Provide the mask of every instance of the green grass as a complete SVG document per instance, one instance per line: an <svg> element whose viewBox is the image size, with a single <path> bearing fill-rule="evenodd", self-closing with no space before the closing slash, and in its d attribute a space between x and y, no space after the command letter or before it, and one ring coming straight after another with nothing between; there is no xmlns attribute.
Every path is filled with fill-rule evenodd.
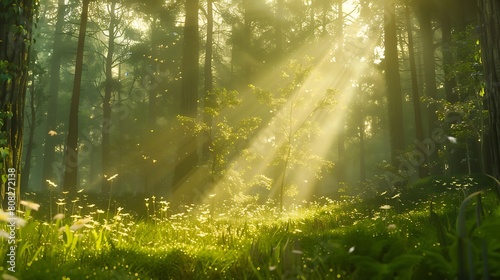
<svg viewBox="0 0 500 280"><path fill-rule="evenodd" d="M53 198L52 214L63 213L65 217L59 220L48 219L48 205L42 205L39 212L27 210L18 214L27 220L27 224L16 232L17 244L16 273L7 272L7 239L0 243L1 273L13 275L19 279L432 279L469 279L471 275L479 279L500 279L500 210L495 190L484 189L480 204L476 195L467 203L462 204L465 197L478 189L476 181L462 178L445 182L432 177L427 183L422 182L410 187L404 195L397 196L377 197L372 200L346 199L341 202L325 198L289 206L284 213L268 204L262 205L252 204L229 208L230 203L214 205L184 206L182 211L173 212L168 203L159 198L144 199L143 208L129 212L113 203L110 213L102 212L107 203L93 205L91 198L79 199ZM465 212L463 217L458 218L461 203ZM1 223L0 229L8 230L6 223ZM29 196L30 200L36 201L37 196ZM464 225L465 231L456 227ZM435 190L441 186L443 191Z"/></svg>

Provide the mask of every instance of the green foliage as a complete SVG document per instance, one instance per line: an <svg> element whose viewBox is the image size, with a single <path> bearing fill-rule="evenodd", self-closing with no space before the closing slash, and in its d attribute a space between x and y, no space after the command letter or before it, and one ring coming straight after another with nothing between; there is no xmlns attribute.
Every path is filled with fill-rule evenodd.
<svg viewBox="0 0 500 280"><path fill-rule="evenodd" d="M332 109L336 92L328 89L325 93L318 93L303 86L310 76L312 67L309 57L305 61L293 60L283 69L278 88L271 90L265 90L252 85L250 86L260 103L268 107L273 119L269 125L273 134L271 144L276 151L271 164L281 169L280 178L276 178L277 184L279 188L281 209L286 189L292 188L293 184L288 181L288 173L299 168L305 168L312 172L317 178L321 178L322 171L333 168L333 163L315 154L312 145L315 138L322 133L316 118L321 112Z"/></svg>
<svg viewBox="0 0 500 280"><path fill-rule="evenodd" d="M206 93L204 113L210 117L210 122L205 122L192 118L178 115L177 120L179 121L184 133L194 135L200 137L204 137L208 147L204 165L205 169L208 172L211 184L214 185L224 178L222 189L227 193L231 195L237 194L246 184L242 178L244 171L236 171L231 168L231 161L234 157L239 155L249 159L255 155L248 151L248 143L260 124L262 118L256 117L242 117L232 115L231 110L240 110L243 102L237 91L229 91L226 89L218 89L213 92Z"/></svg>
<svg viewBox="0 0 500 280"><path fill-rule="evenodd" d="M388 204L373 206L370 213L364 210L367 204L357 201L340 201L324 198L288 207L285 212L269 205L236 207L232 200L216 205L186 205L176 213L171 212L167 202L153 197L146 200L146 208L150 210L147 221L138 219L119 207L105 219L102 211L93 204L80 205L82 201L74 199L70 207L57 209L68 217L57 216L52 222L33 217L31 209L37 209L36 204L26 203L24 218L28 223L17 231L18 252L16 276L20 279L57 279L65 277L77 279L87 276L97 279L280 279L286 278L313 279L454 279L460 274L460 255L471 261L472 273L477 277L483 276L488 266L490 277L500 277L500 269L493 264L500 262L498 232L500 228L500 210L494 194L484 191L482 202L470 207L471 197L467 198L469 203L463 203L457 224L453 218L449 223L429 223L429 208L398 212ZM445 195L441 206L431 211L440 220L456 206L448 201L454 197ZM7 240L0 243L0 262L5 263ZM443 228L450 242L442 244L439 235L439 227ZM470 248L460 253L461 240L467 240L463 245ZM479 224L476 209L483 213ZM64 198L57 203L58 208L67 200ZM6 230L6 224L1 223L0 227ZM466 229L455 230L460 225Z"/></svg>

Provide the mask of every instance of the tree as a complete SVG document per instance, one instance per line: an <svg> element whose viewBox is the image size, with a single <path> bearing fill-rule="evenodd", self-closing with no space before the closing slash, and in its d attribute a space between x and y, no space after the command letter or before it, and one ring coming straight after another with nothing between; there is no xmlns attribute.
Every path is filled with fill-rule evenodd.
<svg viewBox="0 0 500 280"><path fill-rule="evenodd" d="M180 115L195 118L197 114L198 86L199 74L198 68L199 52L198 8L198 0L186 0L185 5L185 19L183 45L183 49L181 66L182 76L182 95L180 105ZM197 151L197 138L186 134L180 143L178 154L178 162L176 166L173 184L174 191L182 185L188 184L190 175L196 165L198 160Z"/></svg>
<svg viewBox="0 0 500 280"><path fill-rule="evenodd" d="M420 98L420 94L417 71L415 48L414 44L412 22L411 18L410 7L406 5L405 10L405 15L407 32L408 42L408 50L410 69L411 80L412 96L414 112L415 132L416 139L421 142L424 138L424 131ZM427 175L428 172L426 167L424 164L420 164L418 168L418 175L423 177ZM418 145L416 145L416 149L418 149Z"/></svg>
<svg viewBox="0 0 500 280"><path fill-rule="evenodd" d="M112 0L108 8L110 18L107 32L108 34L107 50L105 66L105 79L103 105L103 119L101 131L102 131L102 168L103 172L101 190L102 193L109 193L111 190L111 183L108 179L113 176L111 168L110 132L111 124L111 102L112 92L114 88L113 69L115 46L115 39L117 35L117 28L119 19L116 14L116 8L117 0Z"/></svg>
<svg viewBox="0 0 500 280"><path fill-rule="evenodd" d="M40 124L41 115L40 108L44 102L42 101L46 98L43 94L44 78L45 71L40 64L36 63L37 57L37 52L32 50L30 54L31 58L30 64L31 68L30 80L28 84L29 99L27 98L28 103L25 109L26 121L26 125L25 129L28 134L28 139L25 144L26 148L25 158L22 173L22 178L24 178L21 182L21 191L25 193L28 189L28 184L31 170L35 140L36 129Z"/></svg>
<svg viewBox="0 0 500 280"><path fill-rule="evenodd" d="M206 97L205 100L206 102L205 107L210 107L214 105L215 100L212 100L214 96L210 94L213 90L213 73L212 69L213 51L213 27L214 23L213 8L213 0L207 0L206 18L207 20L207 30L205 47L204 76L204 93ZM209 148L212 140L209 134L207 134L203 146L203 152L204 156L209 154ZM204 116L204 120L207 125L211 126L213 119L211 115L205 112Z"/></svg>
<svg viewBox="0 0 500 280"><path fill-rule="evenodd" d="M437 106L434 102L438 97L437 93L436 80L435 52L434 35L432 18L435 7L433 2L428 0L421 0L416 2L416 11L420 26L420 32L422 39L423 65L424 75L424 90L425 96L431 101L427 108L427 136L431 137L436 128L437 116L436 114ZM433 175L441 173L441 168L438 163L438 152L433 152L428 155L427 161L429 165L429 172Z"/></svg>
<svg viewBox="0 0 500 280"><path fill-rule="evenodd" d="M500 180L500 70L500 35L497 30L500 30L500 2L495 0L478 0L480 29L481 33L481 51L484 70L484 75L486 80L485 99L489 113L490 127L489 133L490 137L492 175Z"/></svg>
<svg viewBox="0 0 500 280"><path fill-rule="evenodd" d="M63 41L64 37L63 33L63 29L65 21L65 17L66 7L65 0L59 0L58 2L53 44L52 49L52 53L50 61L49 79L48 98L48 103L45 141L43 162L42 185L47 187L46 180L54 180L53 164L55 159L55 148L57 141L53 134L49 134L48 131L57 131L57 126L59 95L61 75L60 74L62 60L64 52L64 46Z"/></svg>
<svg viewBox="0 0 500 280"><path fill-rule="evenodd" d="M14 185L18 194L21 182L21 169L23 138L24 110L28 76L29 55L31 44L33 19L35 12L35 2L32 0L17 0L15 1L2 1L0 4L0 154L2 161L0 168L2 176L2 183L4 183L4 173L7 177L7 180L15 184L5 184L1 191L2 202L6 202L6 196L8 192L13 192L6 187ZM18 195L15 196L19 199Z"/></svg>
<svg viewBox="0 0 500 280"><path fill-rule="evenodd" d="M384 28L385 66L385 72L386 82L390 130L389 128L391 151L391 155L393 164L397 165L397 155L404 150L404 135L402 97L399 68L399 62L397 46L397 32L395 8L395 0L385 0Z"/></svg>
<svg viewBox="0 0 500 280"><path fill-rule="evenodd" d="M88 18L89 4L90 0L83 0L78 41L76 57L75 71L73 89L73 94L72 94L68 129L67 142L64 161L65 170L64 171L64 181L63 190L75 193L78 183L78 136L79 132L78 119L78 114L79 108L81 87L83 68L83 59L85 40Z"/></svg>

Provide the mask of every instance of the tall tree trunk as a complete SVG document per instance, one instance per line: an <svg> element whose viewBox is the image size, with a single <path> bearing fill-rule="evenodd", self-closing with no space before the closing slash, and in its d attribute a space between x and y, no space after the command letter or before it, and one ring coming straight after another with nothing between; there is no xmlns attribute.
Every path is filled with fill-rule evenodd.
<svg viewBox="0 0 500 280"><path fill-rule="evenodd" d="M151 72L148 78L151 79L151 85L148 89L148 110L149 108L148 117L148 125L149 129L154 131L156 125L157 109L157 95L160 81L154 72L155 72L159 69L157 68L150 69ZM159 52L158 50L160 42L160 39L158 35L158 19L155 15L152 20L151 27L151 42L152 54L154 58L159 57ZM162 67L157 63L152 63L157 67Z"/></svg>
<svg viewBox="0 0 500 280"><path fill-rule="evenodd" d="M18 7L9 1L2 1L0 4L0 9L5 16L0 17L0 94L0 146L1 150L0 157L2 164L0 167L0 175L7 175L7 181L1 189L1 198L4 209L7 209L8 193L13 193L11 188L14 188L16 193L19 194L21 181L21 171L23 136L24 111L28 73L29 56L32 34L32 27L34 11L34 1L30 0L18 0ZM19 195L15 195L16 200L19 201ZM19 5L24 8L19 10Z"/></svg>
<svg viewBox="0 0 500 280"><path fill-rule="evenodd" d="M434 44L431 16L431 8L424 4L417 6L417 12L420 24L420 30L422 40L423 52L424 85L425 86L424 91L426 96L436 101L437 97L435 62L434 52L435 50ZM431 175L436 175L442 173L442 168L439 162L438 151L439 147L437 142L432 145L427 147L427 153L428 157L427 160L429 167L429 171ZM436 104L428 104L427 114L427 137L432 140L432 136L436 128L437 116L436 114L437 108Z"/></svg>
<svg viewBox="0 0 500 280"><path fill-rule="evenodd" d="M366 162L365 141L365 128L364 119L361 115L360 117L359 128L359 146L360 171L360 181L362 182L366 180Z"/></svg>
<svg viewBox="0 0 500 280"><path fill-rule="evenodd" d="M57 138L47 132L52 131L57 131L58 111L59 85L60 85L60 68L64 50L63 41L63 30L65 11L66 9L65 0L59 0L58 2L56 24L55 26L54 39L50 64L50 73L48 103L46 129L44 151L42 181L40 185L49 187L45 180L53 180L60 174L54 174L53 164L55 163L55 147L57 144Z"/></svg>
<svg viewBox="0 0 500 280"><path fill-rule="evenodd" d="M82 11L80 22L79 36L77 48L74 80L70 111L68 132L64 163L65 168L64 177L63 190L71 193L75 193L78 185L78 135L79 131L78 122L78 116L83 67L83 57L87 24L88 18L89 0L83 0Z"/></svg>
<svg viewBox="0 0 500 280"><path fill-rule="evenodd" d="M117 24L117 20L115 12L116 6L116 0L112 0L109 8L110 18L108 29L108 42L105 69L105 89L103 103L103 112L102 135L102 171L103 173L101 185L101 193L108 194L111 190L111 182L107 180L114 175L111 165L111 150L110 141L111 119L111 100L113 88L113 76L112 72L113 68L113 58L115 46L115 37Z"/></svg>
<svg viewBox="0 0 500 280"><path fill-rule="evenodd" d="M490 127L489 133L491 144L491 165L492 175L500 180L500 35L498 31L500 28L500 2L496 0L478 0L479 16L481 36L480 40L481 44L481 51L484 70L484 75L486 79L485 99L489 113Z"/></svg>
<svg viewBox="0 0 500 280"><path fill-rule="evenodd" d="M28 125L28 139L25 160L22 172L21 191L24 192L28 190L28 184L31 168L31 162L33 151L34 138L36 126L36 114L37 112L35 104L35 74L32 74L30 93L29 106L30 111Z"/></svg>
<svg viewBox="0 0 500 280"><path fill-rule="evenodd" d="M388 107L389 116L391 155L392 163L398 165L397 156L399 153L403 152L405 148L404 143L404 132L402 106L402 96L400 80L398 51L397 48L397 32L394 0L385 0L384 27L384 36L386 76L386 80Z"/></svg>
<svg viewBox="0 0 500 280"><path fill-rule="evenodd" d="M449 102L454 103L458 101L458 95L453 92L454 88L456 84L454 79L449 77L451 73L451 68L453 65L452 39L452 29L450 20L450 16L447 10L443 8L440 12L441 12L441 25L442 39L441 37L442 45L443 66L444 74L444 87L446 99Z"/></svg>
<svg viewBox="0 0 500 280"><path fill-rule="evenodd" d="M198 0L186 0L185 5L186 16L185 21L184 30L183 51L181 64L182 78L182 94L180 110L180 115L196 118L197 114L198 83L199 77L198 69L199 49L198 14ZM178 162L176 166L173 181L174 192L182 186L189 188L194 187L189 181L193 179L189 177L195 169L198 160L197 149L197 140L195 136L189 135L184 135L179 143L178 154Z"/></svg>
<svg viewBox="0 0 500 280"><path fill-rule="evenodd" d="M312 41L316 38L315 34L316 26L315 12L314 10L315 4L315 0L309 0L309 15L310 27L309 32L310 40Z"/></svg>
<svg viewBox="0 0 500 280"><path fill-rule="evenodd" d="M276 2L275 27L275 38L276 50L275 49L276 56L275 58L278 63L283 55L283 34L284 14L283 16L284 10L284 4L283 0L277 0Z"/></svg>
<svg viewBox="0 0 500 280"><path fill-rule="evenodd" d="M213 25L214 21L213 16L213 0L207 0L207 33L205 49L204 76L204 93L206 97L205 100L205 107L212 107L214 103L213 95L207 95L213 92L213 74L212 70L213 48ZM212 140L211 133L211 129L206 133L203 145L203 156L208 159L210 151L209 151ZM205 113L203 116L204 118L204 122L210 127L212 127L213 120L210 114Z"/></svg>
<svg viewBox="0 0 500 280"><path fill-rule="evenodd" d="M346 111L343 109L344 113L340 119L340 122L337 134L337 149L338 157L336 171L336 175L339 182L346 182L346 173L345 162L346 158L345 139L345 119ZM337 33L339 43L339 47L337 49L337 59L342 65L342 67L345 67L345 57L343 56L344 48L344 16L342 6L342 0L339 0L338 13L338 18ZM311 14L312 22L314 19L314 10ZM312 7L312 1L311 4ZM313 31L314 34L314 28Z"/></svg>
<svg viewBox="0 0 500 280"><path fill-rule="evenodd" d="M418 83L418 79L414 47L413 30L410 12L410 8L406 5L405 11L406 23L407 27L408 45L408 51L410 66L411 83L412 91L412 96L414 112L416 142L424 141L424 131L422 115L421 109L420 94ZM419 177L424 177L428 175L428 171L423 161L418 165L418 172ZM416 144L416 149L419 150L418 144ZM423 159L425 161L425 154Z"/></svg>

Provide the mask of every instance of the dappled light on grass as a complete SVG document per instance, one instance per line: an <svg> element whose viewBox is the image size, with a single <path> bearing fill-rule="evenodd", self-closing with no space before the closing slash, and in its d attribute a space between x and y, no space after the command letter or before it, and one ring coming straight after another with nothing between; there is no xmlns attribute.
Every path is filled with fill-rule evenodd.
<svg viewBox="0 0 500 280"><path fill-rule="evenodd" d="M388 275L401 275L424 276L431 272L440 279L451 279L454 274L454 262L458 259L451 249L456 245L456 205L463 200L463 194L470 194L477 187L476 182L465 178L454 178L447 182L436 178L425 192L431 196L424 205L409 205L405 203L409 195L363 198L345 195L339 200L323 197L316 198L311 202L304 201L288 205L285 212L281 211L272 203L259 203L185 204L172 212L165 198L152 196L143 200L142 205L149 213L141 219L126 208L114 205L110 213L100 210L102 206L80 199L64 197L59 202L69 200L56 216L42 219L32 217L28 202L24 202L26 224L19 232L18 245L26 250L20 250L18 261L20 279L60 279L64 277L78 279L83 275L98 279L159 279L280 279L286 276L307 279L351 278L370 279L374 275L380 279L387 279ZM485 235L493 242L498 242L498 202L494 192L484 190L481 209L490 213L479 228L473 229L472 224L477 205L464 205L462 219L467 219L467 223L461 222L472 232L460 237L471 240L474 247ZM450 190L437 195L429 189L440 186ZM8 249L6 241L1 239L0 248L2 252ZM418 185L408 190L422 195ZM48 211L41 201L37 211ZM434 267L436 260L447 267ZM7 224L1 221L0 230L7 228ZM492 273L499 273L498 268L492 266ZM38 201L36 196L30 196L30 201ZM491 253L499 247L492 244ZM407 210L397 205L407 205ZM441 201L452 201L443 205ZM99 203L107 206L107 201Z"/></svg>

